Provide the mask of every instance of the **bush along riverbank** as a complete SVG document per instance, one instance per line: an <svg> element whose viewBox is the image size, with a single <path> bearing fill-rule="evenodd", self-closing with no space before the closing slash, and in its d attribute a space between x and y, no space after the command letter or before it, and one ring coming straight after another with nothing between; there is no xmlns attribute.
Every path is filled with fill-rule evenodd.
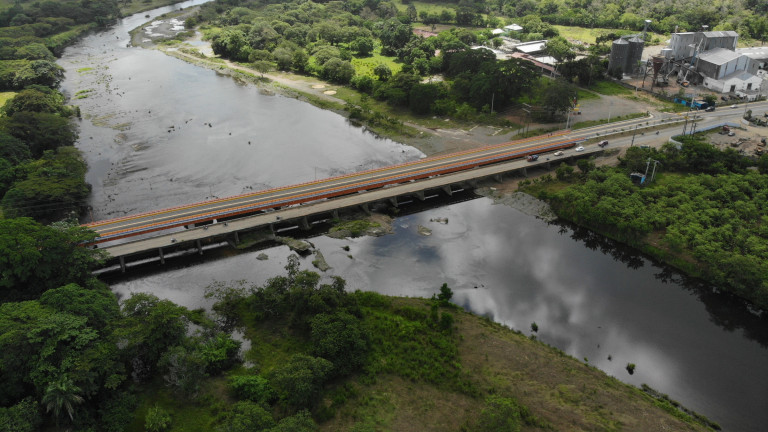
<svg viewBox="0 0 768 432"><path fill-rule="evenodd" d="M682 138L680 148L668 143L661 150L630 147L617 167L597 167L589 160L580 160L577 169L563 164L556 172L556 176L526 186L524 190L549 202L558 216L630 245L693 276L707 280L717 287L747 300L762 309L768 309L768 218L768 157L748 158L731 149L719 150L708 143L705 134ZM632 181L632 173L645 174L647 165L651 167L642 185ZM651 174L657 161L655 179Z"/></svg>

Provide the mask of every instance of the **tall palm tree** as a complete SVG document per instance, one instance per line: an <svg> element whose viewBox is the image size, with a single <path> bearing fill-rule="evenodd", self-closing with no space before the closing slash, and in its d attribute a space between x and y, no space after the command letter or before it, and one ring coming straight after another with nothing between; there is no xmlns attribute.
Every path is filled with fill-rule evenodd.
<svg viewBox="0 0 768 432"><path fill-rule="evenodd" d="M75 406L81 403L85 400L78 393L82 390L66 375L62 375L57 381L49 383L41 402L46 406L46 412L52 411L57 423L57 425L62 413L62 409L66 412L71 420L73 420Z"/></svg>

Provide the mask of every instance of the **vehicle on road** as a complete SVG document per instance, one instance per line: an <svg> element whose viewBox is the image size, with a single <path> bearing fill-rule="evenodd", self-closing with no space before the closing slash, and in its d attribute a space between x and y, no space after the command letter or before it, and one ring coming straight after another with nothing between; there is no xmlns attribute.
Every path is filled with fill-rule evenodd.
<svg viewBox="0 0 768 432"><path fill-rule="evenodd" d="M602 148L608 145L608 141L607 140L603 140L598 143L598 146Z"/></svg>
<svg viewBox="0 0 768 432"><path fill-rule="evenodd" d="M729 133L728 131L728 136L735 136L735 132L731 131Z"/></svg>
<svg viewBox="0 0 768 432"><path fill-rule="evenodd" d="M552 155L557 156L561 156L565 153L562 151L557 151Z"/></svg>
<svg viewBox="0 0 768 432"><path fill-rule="evenodd" d="M584 147L582 146L580 146L575 149L576 152L580 152L584 151Z"/></svg>
<svg viewBox="0 0 768 432"><path fill-rule="evenodd" d="M737 106L738 105L735 104L731 105L731 108L737 108Z"/></svg>
<svg viewBox="0 0 768 432"><path fill-rule="evenodd" d="M539 159L539 155L533 154L535 155L529 155L527 158L527 159L529 162L533 162Z"/></svg>
<svg viewBox="0 0 768 432"><path fill-rule="evenodd" d="M715 111L715 106L710 106L705 109L706 112L711 112Z"/></svg>

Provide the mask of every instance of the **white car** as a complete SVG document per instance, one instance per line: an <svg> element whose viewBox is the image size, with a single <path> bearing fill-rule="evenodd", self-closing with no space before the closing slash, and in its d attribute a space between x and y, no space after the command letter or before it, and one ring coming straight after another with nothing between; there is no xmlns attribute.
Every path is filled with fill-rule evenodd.
<svg viewBox="0 0 768 432"><path fill-rule="evenodd" d="M737 105L733 104L735 105L731 105L731 108L737 108Z"/></svg>
<svg viewBox="0 0 768 432"><path fill-rule="evenodd" d="M562 151L557 151L552 155L557 156L561 156L565 153Z"/></svg>
<svg viewBox="0 0 768 432"><path fill-rule="evenodd" d="M584 151L584 147L582 146L580 146L576 148L575 151L578 152Z"/></svg>

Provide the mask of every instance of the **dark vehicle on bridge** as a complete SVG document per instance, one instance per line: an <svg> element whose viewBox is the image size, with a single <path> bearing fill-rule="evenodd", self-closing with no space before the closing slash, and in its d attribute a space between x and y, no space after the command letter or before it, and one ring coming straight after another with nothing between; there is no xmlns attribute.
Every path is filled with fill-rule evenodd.
<svg viewBox="0 0 768 432"><path fill-rule="evenodd" d="M607 146L609 142L606 140L602 140L604 141L600 141L598 144L599 147L603 148Z"/></svg>
<svg viewBox="0 0 768 432"><path fill-rule="evenodd" d="M539 159L539 155L535 154L533 155L529 155L527 158L527 159L529 162L533 162Z"/></svg>

